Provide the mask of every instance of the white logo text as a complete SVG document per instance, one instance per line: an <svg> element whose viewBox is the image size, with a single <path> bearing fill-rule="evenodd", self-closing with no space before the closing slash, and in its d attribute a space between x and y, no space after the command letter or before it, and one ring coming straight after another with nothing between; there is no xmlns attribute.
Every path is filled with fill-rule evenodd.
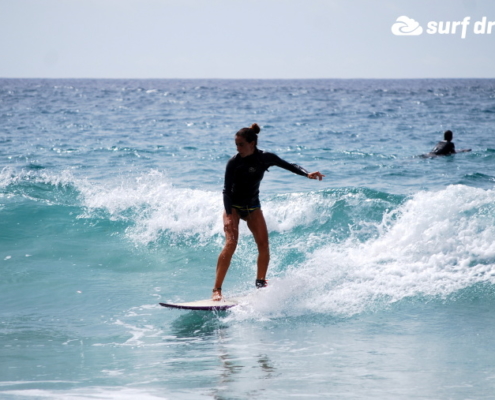
<svg viewBox="0 0 495 400"><path fill-rule="evenodd" d="M461 21L428 21L427 25L426 34L459 35L463 40L468 34L468 28L471 24L471 17L467 16ZM406 16L400 16L392 26L391 30L394 35L401 36L415 36L423 34L423 27L415 20ZM485 16L480 20L473 23L471 31L477 35L491 34L495 29L495 21L488 21L488 18Z"/></svg>

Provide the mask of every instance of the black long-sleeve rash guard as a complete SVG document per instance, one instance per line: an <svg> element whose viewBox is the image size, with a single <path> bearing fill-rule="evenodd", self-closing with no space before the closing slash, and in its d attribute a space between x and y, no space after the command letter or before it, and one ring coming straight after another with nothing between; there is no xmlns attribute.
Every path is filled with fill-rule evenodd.
<svg viewBox="0 0 495 400"><path fill-rule="evenodd" d="M228 162L226 168L223 194L225 211L229 216L232 212L232 205L243 206L254 206L259 205L259 187L265 172L272 166L277 166L302 176L308 176L308 171L296 164L291 164L274 154L257 149L253 154L243 158L238 154L231 158Z"/></svg>
<svg viewBox="0 0 495 400"><path fill-rule="evenodd" d="M436 146L432 151L433 154L438 155L447 155L454 154L456 153L455 146L453 142L444 140L445 141L438 142Z"/></svg>

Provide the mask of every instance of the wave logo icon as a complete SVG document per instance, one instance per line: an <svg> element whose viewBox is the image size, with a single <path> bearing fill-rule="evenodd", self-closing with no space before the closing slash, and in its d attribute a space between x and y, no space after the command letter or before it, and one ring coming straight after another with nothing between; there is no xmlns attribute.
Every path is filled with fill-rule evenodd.
<svg viewBox="0 0 495 400"><path fill-rule="evenodd" d="M393 34L399 36L415 36L423 34L423 29L418 22L413 19L409 18L406 16L400 16L393 25L391 29Z"/></svg>

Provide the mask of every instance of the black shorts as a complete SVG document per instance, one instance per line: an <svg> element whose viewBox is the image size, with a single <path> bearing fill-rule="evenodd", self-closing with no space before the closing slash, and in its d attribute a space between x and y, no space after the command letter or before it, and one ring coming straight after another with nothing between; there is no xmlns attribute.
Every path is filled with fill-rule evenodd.
<svg viewBox="0 0 495 400"><path fill-rule="evenodd" d="M233 205L232 206L238 213L241 219L246 220L249 215L253 212L259 209L261 209L261 205L258 203L259 204L245 206Z"/></svg>

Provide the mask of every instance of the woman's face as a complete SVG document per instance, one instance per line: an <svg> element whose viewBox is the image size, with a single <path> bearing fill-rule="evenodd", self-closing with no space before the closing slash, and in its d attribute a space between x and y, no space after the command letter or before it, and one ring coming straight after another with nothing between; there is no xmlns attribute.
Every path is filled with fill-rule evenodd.
<svg viewBox="0 0 495 400"><path fill-rule="evenodd" d="M236 134L235 141L238 153L243 158L250 155L254 153L255 147L256 146L254 141L250 143L249 143L241 136L237 136Z"/></svg>

